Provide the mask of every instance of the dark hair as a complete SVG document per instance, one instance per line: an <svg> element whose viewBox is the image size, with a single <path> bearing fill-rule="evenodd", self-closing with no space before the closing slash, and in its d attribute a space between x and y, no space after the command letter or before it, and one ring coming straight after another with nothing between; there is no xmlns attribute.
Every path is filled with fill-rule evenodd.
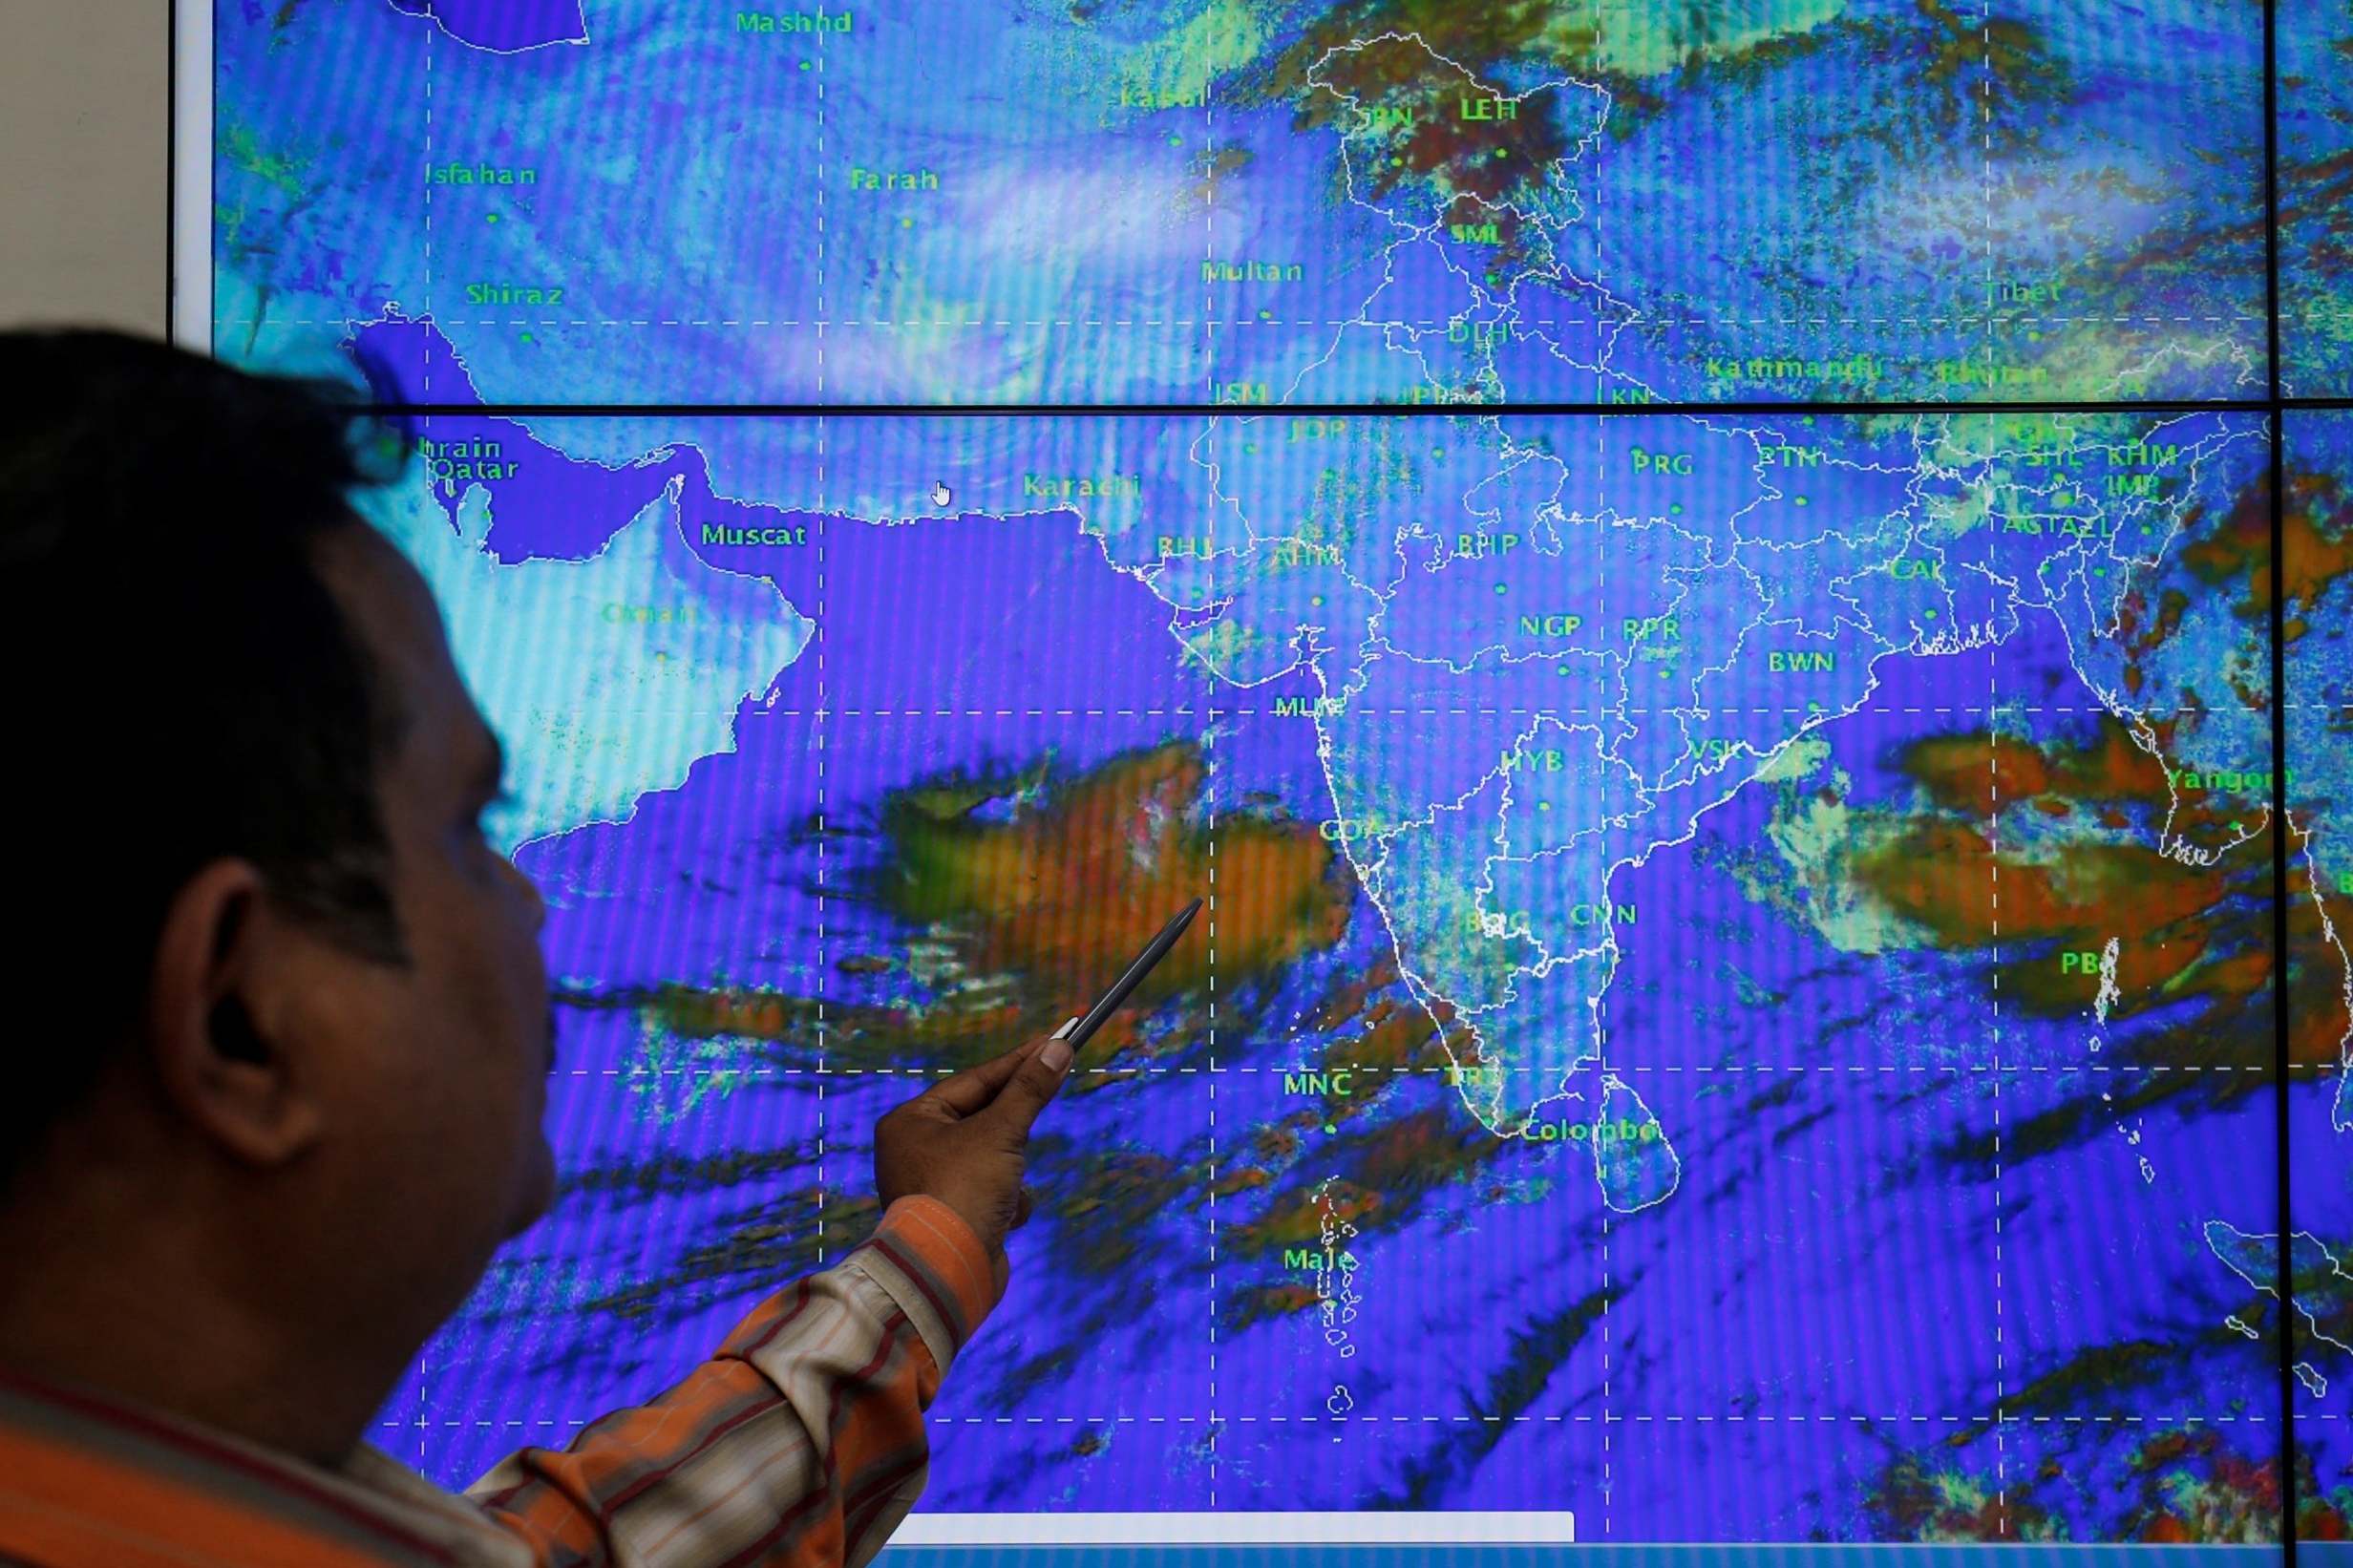
<svg viewBox="0 0 2353 1568"><path fill-rule="evenodd" d="M261 869L274 903L361 955L396 964L406 958L387 879L389 848L373 787L377 762L397 740L401 716L313 562L319 538L360 522L348 497L382 473L392 449L332 386L251 375L156 342L87 330L0 333L0 639L15 731L0 792L16 888L18 1014L0 1105L0 1181L96 1085L107 1052L136 1023L161 919L172 899L205 863L239 856Z"/></svg>

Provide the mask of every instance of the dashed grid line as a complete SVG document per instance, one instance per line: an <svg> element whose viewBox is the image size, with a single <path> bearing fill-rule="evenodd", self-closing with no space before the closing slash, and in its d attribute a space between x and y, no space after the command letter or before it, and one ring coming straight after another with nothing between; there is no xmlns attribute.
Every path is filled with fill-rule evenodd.
<svg viewBox="0 0 2353 1568"><path fill-rule="evenodd" d="M2268 573L2274 587L2266 594L2272 767L2270 800L2273 969L2269 977L2273 1014L2276 1240L2272 1287L2279 1396L2283 1428L2279 1448L2279 1530L2285 1568L2297 1568L2300 1545L2296 1426L2312 1415L2300 1410L2295 1344L2297 1303L2294 1280L2290 987L2289 856L2292 826L2285 785L2288 752L2285 593L2286 408L2280 307L2278 7L2275 0L2262 3L2262 62L2265 353L2269 444L2266 478Z"/></svg>
<svg viewBox="0 0 2353 1568"><path fill-rule="evenodd" d="M433 99L435 49L433 34L440 30L436 27L427 31L422 50L422 148L426 166L430 169L433 163ZM428 178L423 183L422 256L424 279L424 315L432 320L434 300L434 181ZM421 391L430 395L430 371L431 334L426 334L426 366Z"/></svg>
<svg viewBox="0 0 2353 1568"><path fill-rule="evenodd" d="M816 773L815 833L816 924L817 1065L823 1074L827 1044L823 993L831 971L827 962L826 815L828 779L827 729L829 714L826 658L828 517L826 498L827 420L821 412L815 420L815 456L817 501L816 524L816 618L810 634L818 699L811 731ZM826 132L825 30L816 29L812 58L816 103L815 268L818 324L815 345L816 392L821 398L824 385L824 331L826 274ZM821 1267L826 1261L827 1131L824 1081L820 1075L816 1099L816 1263Z"/></svg>
<svg viewBox="0 0 2353 1568"><path fill-rule="evenodd" d="M1458 1412L1446 1414L1335 1415L1315 1413L1234 1415L1219 1418L1239 1424L1359 1426L1433 1425L1495 1426L1748 1424L1950 1425L1993 1429L2023 1426L2151 1426L2270 1425L2276 1418L2259 1413L2235 1412L2212 1415L2062 1415L2005 1413L2000 1416L1835 1413L1611 1413L1493 1414ZM1186 1425L1203 1423L1208 1417L1180 1413L1110 1416L931 1416L926 1419L940 1426L1007 1426L1059 1424L1127 1425ZM2353 1420L2353 1415L2331 1413L2297 1419Z"/></svg>
<svg viewBox="0 0 2353 1568"><path fill-rule="evenodd" d="M1601 1360L1601 1518L1600 1538L1606 1540L1613 1535L1614 1462L1609 1420L1613 1375L1612 1273L1612 1207L1605 1195L1600 1207L1600 1301L1599 1322ZM1593 286L1606 294L1601 265L1601 180L1580 181L1580 197L1590 187L1590 201L1580 201L1593 232ZM1606 525L1593 529L1597 625L1609 625L1607 603L1609 545ZM1595 421L1596 515L1608 517L1606 438L1611 427L1606 422ZM1603 985L1595 1013L1595 1050L1602 1066L1601 1084L1608 1082L1610 985ZM1602 10L1600 0L1593 0L1589 8L1593 59L1602 60ZM1610 394L1603 355L1596 355L1592 400L1604 402ZM1601 779L1597 775L1594 793L1594 821L1605 821L1608 816ZM1613 95L1604 116L1616 111ZM1606 900L1609 893L1605 885L1597 894Z"/></svg>
<svg viewBox="0 0 2353 1568"><path fill-rule="evenodd" d="M825 31L821 28L816 31L813 67L816 102L815 262L816 314L815 320L816 394L822 399L824 387L824 333L829 323L825 307L826 274L826 129Z"/></svg>
<svg viewBox="0 0 2353 1568"><path fill-rule="evenodd" d="M1981 112L1982 209L1981 244L1985 313L1981 340L1981 359L1990 386L1994 365L1993 321L1996 315L1997 287L1994 259L1994 178L1991 155L1991 136L1994 79L1990 35L1990 3L1981 4L1980 22L1981 70L1980 108ZM2007 1528L2000 1523L2000 1505L1998 1501L1998 1528Z"/></svg>
<svg viewBox="0 0 2353 1568"><path fill-rule="evenodd" d="M1203 731L1207 855L1208 1034L1208 1185L1209 1273L1205 1315L1208 1338L1208 1391L1207 1473L1209 1508L1217 1508L1219 1473L1217 1409L1219 1217L1217 1204L1219 1157L1218 1143L1218 1018L1217 971L1218 901L1218 792L1220 780L1216 751L1217 725L1213 718ZM1219 166L1216 111L1219 95L1205 89L1202 94L1203 268L1201 277L1204 393L1214 401L1217 395L1219 340L1212 303L1215 252L1215 210ZM1205 706L1214 712L1216 678L1205 667L1201 674ZM1214 502L1204 498L1205 523L1214 521Z"/></svg>
<svg viewBox="0 0 2353 1568"><path fill-rule="evenodd" d="M1432 719L1458 717L1600 717L1701 719L1731 715L1784 715L1817 711L1802 705L1713 706L1656 709L1634 706L1564 705L1431 708L1363 706L1346 708L1341 716ZM1102 707L1008 708L877 708L829 707L823 710L827 720L926 718L1099 717L1200 719L1214 723L1229 719L1289 717L1265 707ZM1872 705L1819 712L1825 720L1906 716L1975 717L1984 712L1978 705ZM2097 704L2070 705L2013 704L2006 712L2033 716L2107 716L2114 710ZM702 709L608 706L598 709L600 715L645 717L700 715ZM2353 703L2290 704L2291 710L2353 715ZM816 718L818 709L779 705L761 709L764 715ZM2194 718L2206 710L2186 708L2159 717ZM2246 775L2260 780L2268 775L2253 773Z"/></svg>
<svg viewBox="0 0 2353 1568"><path fill-rule="evenodd" d="M1214 307L1215 293L1211 278L1216 258L1215 245L1215 208L1219 169L1216 112L1217 95L1203 90L1201 109L1201 147L1198 161L1200 168L1203 214L1202 272L1200 283L1201 312L1197 320L1180 324L1186 329L1198 328L1201 334L1203 394L1214 401L1217 392L1218 328L1221 325L1240 325L1221 321Z"/></svg>
<svg viewBox="0 0 2353 1568"><path fill-rule="evenodd" d="M719 402L688 398L548 402L484 400L440 402L419 399L359 405L357 413L395 416L433 413L479 418L572 420L659 417L737 419L806 418L822 412L846 419L985 422L1050 417L1094 422L1125 419L1337 417L1486 424L1505 415L1520 421L1595 417L1655 420L1671 417L1857 421L1900 416L1944 420L2113 416L2147 417L2205 413L2260 415L2274 406L2259 395L2048 397L2031 399L1925 397L1826 400L1791 396L1654 397L1645 401L1580 402L1554 398L1503 402L1295 399L1275 405L1195 400L1068 402L977 398L958 403L902 401L740 398ZM2284 397L2281 406L2299 412L2353 411L2353 394Z"/></svg>
<svg viewBox="0 0 2353 1568"><path fill-rule="evenodd" d="M1605 1195L1602 1203L1602 1539L1609 1539L1615 1521L1609 1509L1618 1491L1609 1446L1609 1201ZM1593 529L1593 604L1598 624L1609 625L1609 526ZM1593 470L1598 485L1592 505L1598 516L1609 516L1609 461L1603 448L1611 425L1598 418L1593 423ZM1602 1063L1602 1093L1609 1084L1609 992L1613 988L1604 985L1593 1014L1593 1050ZM1591 222L1593 226L1593 286L1608 294L1602 283L1602 181L1592 179ZM1601 404L1609 398L1608 353L1593 354L1593 400ZM1593 59L1603 59L1601 0L1594 0L1587 11L1593 21ZM1593 783L1593 819L1606 822L1610 816L1600 776ZM1610 888L1603 884L1595 894L1606 901ZM1612 962L1617 956L1617 941L1612 936Z"/></svg>
<svg viewBox="0 0 2353 1568"><path fill-rule="evenodd" d="M2000 896L2001 806L1998 764L1999 747L1988 745L1989 816L1988 829L1989 908L1988 934L1993 1070L1990 1076L1992 1115L1992 1226L1994 1287L1995 1412L2002 1416L2006 1396L2005 1301L2002 1125L2003 1043ZM1996 1538L2007 1538L2009 1529L2006 1496L2006 1449L2001 1421L1994 1426L1997 1463ZM1998 652L1988 648L1989 704L1998 709Z"/></svg>
<svg viewBox="0 0 2353 1568"><path fill-rule="evenodd" d="M615 1068L559 1069L555 1076L714 1077L745 1081L782 1077L882 1078L949 1076L956 1069L944 1067L817 1067L812 1068L701 1066L659 1069ZM1268 1067L1221 1064L1204 1067L1151 1065L1072 1068L1072 1074L1122 1078L1191 1076L1350 1074L1367 1077L1384 1075L1444 1078L1454 1069L1376 1064L1360 1065L1327 1062ZM1876 1064L1650 1064L1618 1061L1607 1064L1611 1074L1667 1073L1723 1073L1934 1074L1949 1076L1995 1073L1992 1064L1888 1065ZM2003 1074L2112 1074L2116 1076L2249 1073L2270 1079L2276 1072L2270 1065L2190 1064L2103 1064L2032 1065L2006 1061L1997 1070ZM2343 1071L2340 1063L2292 1063L2293 1071L2320 1078ZM1537 1070L1512 1064L1495 1064L1481 1070L1506 1077L1520 1073L1537 1075ZM1540 1071L1547 1082L1558 1077L1558 1067Z"/></svg>
<svg viewBox="0 0 2353 1568"><path fill-rule="evenodd" d="M1997 745L1987 745L1988 821L1990 1028L1994 1070L1990 1077L1992 1115L1992 1222L1995 1378L1993 1432L1996 1451L1995 1538L2008 1538L2006 1430L2003 1419L2006 1399L2005 1290L2003 1224L2003 1160L2001 1117L2003 1027L2001 983L2000 878L2001 807ZM1981 82L1982 256L1986 319L1980 356L1989 387L1995 374L1993 315L1998 294L1994 254L1994 176L1990 150L1995 86L1990 32L1990 0L1982 0L1980 11ZM2000 644L1988 643L1986 726L1990 733L2000 712ZM1990 453L1980 486L1991 476Z"/></svg>
<svg viewBox="0 0 2353 1568"><path fill-rule="evenodd" d="M829 1190L825 1159L828 1146L824 1078L828 1042L824 997L829 968L826 950L828 906L826 825L828 778L827 727L830 716L826 667L828 510L826 503L826 419L821 412L815 420L815 456L817 501L816 524L816 615L810 636L814 655L817 704L813 716L812 738L816 766L815 846L816 922L817 1064L815 1255L816 1266L823 1266L827 1258L826 1213ZM826 267L826 98L824 29L818 28L811 59L816 101L815 276L817 322L815 339L815 373L817 396L823 395Z"/></svg>
<svg viewBox="0 0 2353 1568"><path fill-rule="evenodd" d="M1218 808L1219 770L1215 753L1216 731L1205 731L1203 744L1208 762L1204 781L1207 842L1206 936L1208 948L1208 1071L1207 1140L1208 1291L1205 1313L1208 1336L1208 1409L1212 1422L1208 1436L1209 1507L1216 1508L1218 1477L1218 1331L1219 1242L1218 1191L1220 1169L1218 1118L1218 1049L1219 1003L1217 982L1219 898L1218 872Z"/></svg>
<svg viewBox="0 0 2353 1568"><path fill-rule="evenodd" d="M790 328L914 330L1042 328L1223 330L1229 328L1404 328L1426 331L1452 326L1455 317L1232 318L1219 316L1126 319L975 316L937 319L837 318L820 315L802 317L436 317L436 325L456 328ZM2266 319L2257 312L2155 314L1998 312L1978 314L1861 317L1812 317L1650 316L1630 323L1620 318L1529 317L1521 324L1544 331L1584 331L1685 326L1718 328L1904 328L1942 329L2101 326L2252 325ZM215 328L304 328L347 330L371 320L371 316L305 317L216 317ZM2338 313L2318 308L2285 313L2285 321L2336 323ZM1744 353L1718 358L1795 357ZM1367 413L1383 412L1381 405L1366 405ZM1834 411L1843 404L1831 400L1823 406Z"/></svg>
<svg viewBox="0 0 2353 1568"><path fill-rule="evenodd" d="M1336 1415L1311 1413L1223 1416L1237 1424L1363 1426L1429 1425L1527 1425L1824 1424L1950 1425L1985 1427L2037 1425L2149 1425L2153 1426L2269 1425L2274 1417L2243 1411L2211 1415L2049 1415L2046 1414L1958 1415L1817 1413L1778 1414L1747 1412L1658 1413L1620 1412L1605 1416L1585 1413L1501 1414L1456 1412L1444 1414ZM1208 1417L1180 1413L1110 1416L930 1416L936 1425L1152 1424L1182 1425L1205 1422ZM2353 1420L2353 1415L2328 1414L2318 1419Z"/></svg>
<svg viewBox="0 0 2353 1568"><path fill-rule="evenodd" d="M1998 1070L1992 1065L1658 1064L1610 1062L1606 1070L1615 1075L1694 1073L1931 1074L1957 1078L1964 1074L2111 1075L2120 1079L2148 1076L2245 1073L2269 1080L2277 1074L2269 1065L2193 1064L2087 1064L2053 1066L2003 1062ZM695 1079L711 1078L745 1083L795 1078L916 1079L949 1076L955 1069L940 1067L819 1067L690 1066L671 1068L613 1067L559 1069L553 1076ZM1198 1076L1214 1078L1240 1075L1288 1076L1343 1073L1367 1078L1425 1076L1443 1081L1450 1069L1325 1062L1285 1067L1121 1065L1071 1068L1071 1075L1123 1080ZM2341 1065L2332 1063L2293 1064L2292 1071L2317 1079L2342 1072ZM1498 1063L1492 1070L1505 1078L1533 1070ZM1541 1074L1547 1083L1558 1077L1558 1068Z"/></svg>
<svg viewBox="0 0 2353 1568"><path fill-rule="evenodd" d="M1216 1418L1217 1424L1391 1427L1403 1425L1513 1426L1628 1425L1822 1425L2005 1427L2088 1426L2176 1427L2274 1424L2276 1417L2252 1411L2210 1414L1924 1414L1718 1412L1676 1413L1617 1412L1604 1416L1591 1413L1501 1414L1455 1412L1444 1414L1340 1415L1310 1413L1225 1414ZM926 1415L934 1426L1183 1426L1211 1424L1209 1415L1178 1414ZM415 1424L449 1429L581 1429L593 1421L575 1418L447 1418ZM2353 1414L2323 1411L2300 1414L2297 1421L2353 1421ZM389 1430L405 1430L411 1423L390 1419L379 1424Z"/></svg>

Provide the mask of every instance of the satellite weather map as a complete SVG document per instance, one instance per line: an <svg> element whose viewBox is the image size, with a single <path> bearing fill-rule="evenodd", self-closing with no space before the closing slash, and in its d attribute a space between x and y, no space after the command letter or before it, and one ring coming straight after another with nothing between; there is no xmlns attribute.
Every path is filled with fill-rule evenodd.
<svg viewBox="0 0 2353 1568"><path fill-rule="evenodd" d="M2093 0L931 0L777 11L689 0L221 0L211 11L211 348L248 367L363 377L414 446L404 478L367 504L440 594L460 665L513 757L500 839L545 890L563 1044L548 1113L562 1192L420 1359L381 1418L377 1445L449 1485L676 1381L763 1297L859 1241L875 1220L868 1130L921 1086L1074 1015L1187 899L1209 901L1181 947L1088 1047L1038 1132L1009 1293L932 1407L930 1509L962 1513L1572 1510L1584 1541L2338 1541L2353 1531L2353 857L2334 814L2353 786L2353 8Z"/></svg>

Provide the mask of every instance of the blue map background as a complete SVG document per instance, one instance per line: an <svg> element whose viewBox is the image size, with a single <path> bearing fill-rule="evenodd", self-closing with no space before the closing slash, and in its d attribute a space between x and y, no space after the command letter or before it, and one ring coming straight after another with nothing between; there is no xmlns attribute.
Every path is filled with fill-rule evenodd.
<svg viewBox="0 0 2353 1568"><path fill-rule="evenodd" d="M2181 4L2123 8L2046 0L1996 10L1892 0L1735 0L1668 9L1614 0L1502 9L1242 3L853 7L832 12L642 3L547 8L544 48L514 48L512 8L443 8L435 26L394 8L217 0L219 334L255 360L306 362L390 305L438 322L489 398L529 402L1375 400L2198 396L2259 388L2263 349L2260 11ZM2310 244L2288 256L2290 348L2308 392L2344 375L2342 81L2324 8L2286 8L2283 201ZM1516 105L1509 122L1454 118L1484 95ZM918 189L871 189L865 178L904 172ZM1373 112L1421 116L1407 139Z"/></svg>
<svg viewBox="0 0 2353 1568"><path fill-rule="evenodd" d="M2295 1451L2282 1452L2271 932L2268 429L2261 412L1540 413L1531 399L2251 396L2264 385L2258 35L2253 9L1716 7L1662 32L1638 7L1532 8L1549 32L1349 8L891 9L827 13L417 4L219 9L216 346L257 366L362 371L381 398L485 412L412 414L417 462L371 509L435 583L465 671L516 755L515 856L548 891L566 1063L550 1111L565 1192L423 1358L383 1416L383 1446L450 1482L672 1382L765 1292L854 1244L873 1219L865 1129L928 1077L1060 1021L1172 901L1213 895L1201 940L1089 1054L1035 1149L1040 1216L1016 1241L1014 1290L947 1380L926 1507L949 1510L1573 1508L1584 1539L2276 1539L2285 1462L2318 1537L2352 1506L2353 1198L2339 847L2352 432L2319 413L2288 427L2289 710ZM2342 388L2342 274L2326 202L2351 145L2319 26L2283 37L2283 337L2298 388ZM1030 400L1230 403L1225 413L757 416L702 403ZM1425 137L1448 104L1511 99L1519 116ZM853 169L935 169L938 188L861 192ZM1280 409L1314 397L1449 405L1418 413ZM477 283L570 302L460 304ZM1277 273L1205 281L1203 260Z"/></svg>

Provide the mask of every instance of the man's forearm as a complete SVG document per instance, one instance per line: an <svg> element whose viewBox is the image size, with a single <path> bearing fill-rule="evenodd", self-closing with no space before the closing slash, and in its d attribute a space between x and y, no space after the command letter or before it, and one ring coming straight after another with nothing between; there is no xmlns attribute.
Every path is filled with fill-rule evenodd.
<svg viewBox="0 0 2353 1568"><path fill-rule="evenodd" d="M628 1560L666 1567L742 1561L786 1564L859 1563L871 1557L922 1491L929 1448L922 1417L949 1363L993 1303L991 1263L967 1226L935 1199L916 1197L895 1203L873 1238L836 1267L780 1291L741 1323L714 1357L653 1402L602 1417L562 1451L530 1448L508 1457L468 1490L471 1496L555 1565Z"/></svg>

